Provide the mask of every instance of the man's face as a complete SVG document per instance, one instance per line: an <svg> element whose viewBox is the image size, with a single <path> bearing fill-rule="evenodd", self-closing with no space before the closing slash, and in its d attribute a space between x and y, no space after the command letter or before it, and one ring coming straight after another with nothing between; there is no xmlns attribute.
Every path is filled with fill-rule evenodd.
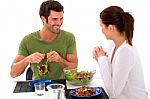
<svg viewBox="0 0 150 99"><path fill-rule="evenodd" d="M45 25L50 32L54 33L58 33L63 22L63 11L61 12L51 11L49 16L48 17L48 23L45 23Z"/></svg>

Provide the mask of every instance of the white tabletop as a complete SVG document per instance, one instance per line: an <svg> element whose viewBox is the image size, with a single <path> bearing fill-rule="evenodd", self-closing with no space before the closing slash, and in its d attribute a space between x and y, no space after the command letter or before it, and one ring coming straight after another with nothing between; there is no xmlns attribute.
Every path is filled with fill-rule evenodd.
<svg viewBox="0 0 150 99"><path fill-rule="evenodd" d="M13 99L52 99L49 97L51 97L49 93L48 92L44 92L46 93L42 96L38 96L34 93L36 92L25 92L17 93L13 93L13 91L16 85L16 81L13 81L11 85L10 83L10 87L12 88L8 88L12 90L9 90L9 92L11 94L7 95L9 96L5 95L7 99L7 97L11 98L10 97ZM88 84L88 86L93 87L104 87L104 85L102 79L98 78L93 78L93 81L92 79L91 83ZM82 86L78 86L72 85L67 82L67 87L68 89L72 89L77 88Z"/></svg>

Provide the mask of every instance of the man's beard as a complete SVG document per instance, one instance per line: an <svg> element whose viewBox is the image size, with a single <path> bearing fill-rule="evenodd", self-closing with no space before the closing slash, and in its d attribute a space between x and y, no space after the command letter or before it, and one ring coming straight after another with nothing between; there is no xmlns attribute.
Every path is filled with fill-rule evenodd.
<svg viewBox="0 0 150 99"><path fill-rule="evenodd" d="M56 28L58 29L54 28L54 26L53 26L50 31L54 34L59 34L60 28Z"/></svg>
<svg viewBox="0 0 150 99"><path fill-rule="evenodd" d="M59 28L58 32L56 32L52 30L51 32L54 34L59 34L60 29Z"/></svg>

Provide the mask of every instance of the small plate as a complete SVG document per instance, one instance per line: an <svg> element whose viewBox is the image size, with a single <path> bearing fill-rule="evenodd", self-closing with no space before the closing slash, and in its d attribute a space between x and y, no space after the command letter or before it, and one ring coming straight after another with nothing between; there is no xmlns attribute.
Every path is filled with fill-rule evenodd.
<svg viewBox="0 0 150 99"><path fill-rule="evenodd" d="M40 82L44 82L45 83L45 87L46 86L53 83L53 81L51 80L33 80L29 82L29 86L33 87L34 89L34 84Z"/></svg>
<svg viewBox="0 0 150 99"><path fill-rule="evenodd" d="M71 99L77 99L75 98L79 99L77 98L82 99L98 99L96 98L100 99L97 97L100 97L102 93L102 90L98 87L89 87L92 88L96 93L96 94L89 96L77 96L75 93L76 90L81 89L79 88L73 89L69 91L69 96L73 98Z"/></svg>

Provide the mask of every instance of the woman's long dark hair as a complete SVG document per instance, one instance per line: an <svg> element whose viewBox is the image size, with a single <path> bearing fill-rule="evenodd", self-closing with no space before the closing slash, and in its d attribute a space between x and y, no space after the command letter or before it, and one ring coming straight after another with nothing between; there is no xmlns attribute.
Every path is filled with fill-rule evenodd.
<svg viewBox="0 0 150 99"><path fill-rule="evenodd" d="M102 23L106 25L107 26L111 24L111 25L115 25L117 29L121 34L121 35L125 35L129 44L132 45L133 32L134 28L134 19L131 14L127 13L129 12L123 12L125 11L121 8L117 6L112 6L108 7L105 9L100 13L100 17L102 21Z"/></svg>

